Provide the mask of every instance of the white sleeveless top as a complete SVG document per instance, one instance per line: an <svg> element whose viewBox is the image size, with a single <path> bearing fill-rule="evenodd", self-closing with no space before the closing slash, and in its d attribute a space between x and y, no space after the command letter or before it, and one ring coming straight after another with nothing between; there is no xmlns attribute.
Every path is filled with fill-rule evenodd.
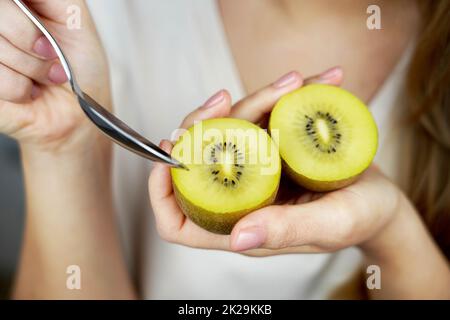
<svg viewBox="0 0 450 320"><path fill-rule="evenodd" d="M224 32L216 1L178 0L165 1L157 0L96 0L88 2L110 61L115 111L118 116L156 143L168 137L186 115L213 93L227 87L235 101L243 97L244 93ZM147 299L324 299L338 286L346 282L360 267L362 256L356 248L350 248L331 254L293 254L259 258L247 257L239 254L219 251L195 249L164 242L158 237L148 199L147 182L151 163L117 147L115 151L114 174L115 198L119 222L129 263L138 280L138 285L143 297ZM393 177L393 159L387 143L392 107L403 80L403 74L409 57L407 53L369 106L379 127L380 145L376 161L386 174Z"/></svg>

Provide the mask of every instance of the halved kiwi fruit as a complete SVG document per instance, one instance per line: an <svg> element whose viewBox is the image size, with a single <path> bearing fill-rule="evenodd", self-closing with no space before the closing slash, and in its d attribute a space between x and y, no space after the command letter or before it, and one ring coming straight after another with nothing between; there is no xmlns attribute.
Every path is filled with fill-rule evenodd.
<svg viewBox="0 0 450 320"><path fill-rule="evenodd" d="M349 185L370 165L376 153L378 141L377 127L370 112L364 103L347 91L335 86L320 84L312 84L301 88L284 96L278 101L271 114L269 122L269 129L272 134L278 134L279 151L286 171L296 182L308 189L319 192L337 189Z"/></svg>
<svg viewBox="0 0 450 320"><path fill-rule="evenodd" d="M201 121L197 123L183 134L173 148L172 156L185 164L188 170L172 168L171 172L175 195L178 203L185 215L198 225L211 232L222 234L229 234L237 221L248 213L272 203L276 196L279 184L281 171L281 162L278 150L269 135L259 127L245 120L226 118L221 118Z"/></svg>

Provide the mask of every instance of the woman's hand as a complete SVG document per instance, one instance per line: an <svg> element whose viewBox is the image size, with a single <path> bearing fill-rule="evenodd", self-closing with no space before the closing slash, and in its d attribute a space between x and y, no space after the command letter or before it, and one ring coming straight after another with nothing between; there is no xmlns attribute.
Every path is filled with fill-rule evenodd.
<svg viewBox="0 0 450 320"><path fill-rule="evenodd" d="M368 290L370 298L393 299L449 299L450 270L447 262L429 234L414 207L398 188L392 183L374 166L370 167L355 183L337 191L321 194L306 192L283 176L276 204L255 211L242 218L235 226L230 235L217 235L200 228L185 216L176 203L173 192L169 167L156 163L149 180L150 196L156 219L158 231L163 239L178 244L199 248L233 251L253 256L264 256L291 253L329 252L356 245L364 252L367 265L377 265L382 273L382 290ZM284 94L301 86L302 82L300 75L294 72L287 75L275 83L244 99L231 107L231 99L227 92L221 91L184 120L183 128L191 126L195 120L217 117L236 117L263 124L276 101ZM308 79L304 83L317 82L339 85L342 79L342 71L337 67L319 76ZM168 153L172 146L169 141L163 141L161 145Z"/></svg>
<svg viewBox="0 0 450 320"><path fill-rule="evenodd" d="M62 145L67 149L74 147L76 149L87 142L92 141L93 127L83 114L68 86L62 86L67 80L64 72L50 43L12 1L1 0L0 5L0 83L0 132L15 138L23 145L31 146L53 151L60 150ZM105 106L110 106L110 98L107 63L94 26L84 1L78 0L67 1L53 0L31 0L26 2L39 16L60 44L71 64L81 87ZM66 24L69 17L68 6L76 5L80 10L80 29L69 29Z"/></svg>
<svg viewBox="0 0 450 320"><path fill-rule="evenodd" d="M327 252L366 242L376 235L394 216L401 192L373 166L369 169L353 184L345 188L325 194L314 194L303 190L287 180L282 182L276 205L260 209L242 218L235 226L230 236L218 235L205 231L185 217L175 201L168 166L156 164L150 178L150 196L156 217L158 229L162 237L169 241L193 247L239 251L252 255L269 255L281 253L306 252ZM242 118L257 123L263 123L276 101L283 95L301 86L302 80L299 74L292 72L273 84L242 100L232 107L228 93L221 91L209 100L201 107L186 117L182 125L183 129L191 126L195 120L226 116ZM321 75L305 80L306 83L317 82L339 85L342 79L342 71L337 67ZM164 141L161 146L170 152L171 143Z"/></svg>
<svg viewBox="0 0 450 320"><path fill-rule="evenodd" d="M0 0L0 132L17 139L21 147L26 189L27 217L21 256L16 277L13 296L18 299L81 298L133 298L136 294L129 276L116 227L111 190L111 145L82 112L75 97L66 83L66 77L49 43L11 0ZM86 5L82 0L28 0L27 4L36 12L60 44L71 64L81 88L105 107L111 107L107 63ZM66 286L68 265L79 265L83 273L83 290L68 290ZM69 29L66 24L69 6L76 6L80 11L81 24L79 29Z"/></svg>

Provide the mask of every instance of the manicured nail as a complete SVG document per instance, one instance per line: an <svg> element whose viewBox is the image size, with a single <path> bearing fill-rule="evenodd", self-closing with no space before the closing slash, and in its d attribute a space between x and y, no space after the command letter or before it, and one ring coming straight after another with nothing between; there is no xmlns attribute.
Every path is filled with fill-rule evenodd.
<svg viewBox="0 0 450 320"><path fill-rule="evenodd" d="M240 230L238 235L233 246L234 250L239 251L243 251L260 247L264 242L266 237L264 228L259 227L251 227Z"/></svg>
<svg viewBox="0 0 450 320"><path fill-rule="evenodd" d="M283 76L273 83L273 86L276 88L280 88L285 87L294 83L299 79L298 73L294 71L292 71Z"/></svg>
<svg viewBox="0 0 450 320"><path fill-rule="evenodd" d="M66 82L67 81L67 77L63 68L60 63L56 63L52 65L49 72L48 77L50 81L56 84L62 84Z"/></svg>
<svg viewBox="0 0 450 320"><path fill-rule="evenodd" d="M159 145L161 149L162 149L167 152L169 152L169 148L170 149L172 145L170 141L166 139L162 139L164 140L161 140Z"/></svg>
<svg viewBox="0 0 450 320"><path fill-rule="evenodd" d="M33 84L31 92L31 99L33 100L37 98L37 96L38 98L41 92L41 89L35 84Z"/></svg>
<svg viewBox="0 0 450 320"><path fill-rule="evenodd" d="M225 97L224 90L221 90L215 94L206 101L201 108L203 109L207 109L213 107L217 105L223 101Z"/></svg>
<svg viewBox="0 0 450 320"><path fill-rule="evenodd" d="M54 59L58 56L54 50L49 41L46 37L42 35L42 36L38 38L34 44L33 49L34 52L40 56L47 59Z"/></svg>
<svg viewBox="0 0 450 320"><path fill-rule="evenodd" d="M339 77L342 75L342 69L339 67L334 67L324 72L320 75L320 80L328 80Z"/></svg>

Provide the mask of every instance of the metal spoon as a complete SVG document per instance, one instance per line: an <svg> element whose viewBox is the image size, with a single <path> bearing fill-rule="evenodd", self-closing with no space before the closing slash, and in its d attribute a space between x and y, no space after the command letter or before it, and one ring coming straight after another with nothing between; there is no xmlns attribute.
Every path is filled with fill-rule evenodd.
<svg viewBox="0 0 450 320"><path fill-rule="evenodd" d="M172 157L156 145L149 141L108 111L87 94L81 90L76 80L71 67L63 52L55 39L43 24L21 0L13 0L14 2L40 30L50 42L56 53L63 67L71 86L72 90L77 97L81 108L91 121L103 132L116 143L129 150L143 157L153 161L162 162L174 167L187 169L184 165Z"/></svg>

